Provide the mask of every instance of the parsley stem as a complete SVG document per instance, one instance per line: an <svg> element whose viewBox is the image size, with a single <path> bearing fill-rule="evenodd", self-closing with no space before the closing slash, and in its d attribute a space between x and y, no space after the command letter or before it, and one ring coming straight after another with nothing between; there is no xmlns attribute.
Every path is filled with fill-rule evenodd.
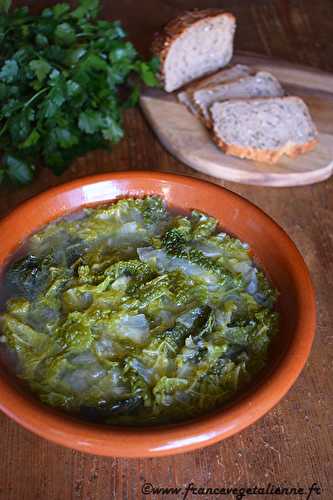
<svg viewBox="0 0 333 500"><path fill-rule="evenodd" d="M44 88L42 89L31 97L24 105L23 108L25 108L27 107L41 95L47 91L48 89L49 88Z"/></svg>
<svg viewBox="0 0 333 500"><path fill-rule="evenodd" d="M0 131L0 136L4 133L7 128L8 123L8 119L3 126Z"/></svg>

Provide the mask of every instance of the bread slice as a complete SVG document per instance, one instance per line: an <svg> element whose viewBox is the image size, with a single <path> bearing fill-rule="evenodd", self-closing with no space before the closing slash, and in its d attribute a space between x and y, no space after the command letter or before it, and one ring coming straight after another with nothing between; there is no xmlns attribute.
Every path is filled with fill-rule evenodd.
<svg viewBox="0 0 333 500"><path fill-rule="evenodd" d="M252 76L251 75L232 81L209 86L198 90L193 93L192 98L195 107L207 127L211 126L209 111L210 106L215 102L233 99L257 97L279 97L284 95L284 91L276 78L268 72L259 72Z"/></svg>
<svg viewBox="0 0 333 500"><path fill-rule="evenodd" d="M160 75L166 91L171 92L198 78L211 73L227 65L231 59L233 52L233 42L236 23L233 15L220 9L207 9L203 10L195 10L178 17L167 24L162 34L157 36L153 44L153 53L159 57L161 65Z"/></svg>
<svg viewBox="0 0 333 500"><path fill-rule="evenodd" d="M212 134L217 145L227 154L259 161L274 163L284 154L294 157L311 150L316 146L318 133L313 123L306 104L299 97L283 97L279 98L263 98L247 100L234 100L213 103L210 110L213 126Z"/></svg>
<svg viewBox="0 0 333 500"><path fill-rule="evenodd" d="M188 85L186 89L178 94L178 99L181 103L185 104L192 113L197 114L197 110L194 104L193 99L193 93L198 90L206 87L211 85L215 85L224 82L226 82L246 76L251 73L251 69L245 65L237 64L237 65L221 70L209 76L199 80L193 83Z"/></svg>

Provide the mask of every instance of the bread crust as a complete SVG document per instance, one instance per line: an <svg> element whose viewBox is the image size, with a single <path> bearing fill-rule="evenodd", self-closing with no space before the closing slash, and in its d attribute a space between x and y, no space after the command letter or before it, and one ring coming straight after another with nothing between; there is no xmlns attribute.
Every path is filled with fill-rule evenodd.
<svg viewBox="0 0 333 500"><path fill-rule="evenodd" d="M231 18L236 23L236 18L232 13L224 11L223 9L215 9L211 8L201 10L195 9L184 13L168 22L161 33L155 34L152 46L152 53L160 59L160 80L164 85L165 81L164 64L171 46L173 42L189 28L202 21L219 16L226 16Z"/></svg>
<svg viewBox="0 0 333 500"><path fill-rule="evenodd" d="M285 154L291 158L295 158L298 156L311 151L315 148L319 141L317 139L313 139L301 145L289 144L278 150L261 150L253 148L243 148L234 144L229 144L220 139L212 129L211 134L214 141L221 150L226 154L239 157L243 159L245 158L260 162L273 163L271 164L277 163L281 156Z"/></svg>

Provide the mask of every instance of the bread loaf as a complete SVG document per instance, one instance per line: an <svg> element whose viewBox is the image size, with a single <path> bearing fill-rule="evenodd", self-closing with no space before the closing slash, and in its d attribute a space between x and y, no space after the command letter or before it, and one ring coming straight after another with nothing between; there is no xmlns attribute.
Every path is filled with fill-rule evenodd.
<svg viewBox="0 0 333 500"><path fill-rule="evenodd" d="M160 58L160 75L166 91L171 92L198 78L211 73L227 65L231 59L233 52L233 42L236 23L233 15L220 9L206 9L188 12L168 23L161 34L156 37L153 46L153 53Z"/></svg>

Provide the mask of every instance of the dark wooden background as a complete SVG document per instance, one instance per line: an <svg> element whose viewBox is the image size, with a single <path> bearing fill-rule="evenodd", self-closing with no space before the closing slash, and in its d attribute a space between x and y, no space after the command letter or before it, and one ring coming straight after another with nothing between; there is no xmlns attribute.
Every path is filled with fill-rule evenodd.
<svg viewBox="0 0 333 500"><path fill-rule="evenodd" d="M332 299L333 271L333 220L332 216L333 184L331 180L310 187L273 189L239 185L216 181L251 200L266 211L290 234L302 253L311 271L317 293L318 321L316 340L309 362L296 384L276 408L254 425L237 435L221 443L202 450L170 458L130 460L90 456L51 444L31 434L0 413L0 500L57 500L82 499L86 500L135 499L143 498L141 488L145 480L157 486L185 486L192 481L198 486L263 486L269 484L306 487L316 482L321 486L321 496L314 495L310 498L333 499L332 436L332 343L333 306ZM225 7L237 15L238 25L236 49L257 52L333 72L333 0L231 0L227 1L181 0L108 0L103 3L103 15L122 20L139 49L147 53L152 34L165 21L185 8L216 6ZM162 149L138 110L131 110L126 117L127 138L110 154L103 152L78 160L62 178L56 178L44 169L32 186L19 189L0 188L0 215L3 215L23 200L55 184L96 172L143 168L169 171L204 177L175 160ZM29 3L36 12L44 2L30 0ZM257 498L280 498L267 495Z"/></svg>

